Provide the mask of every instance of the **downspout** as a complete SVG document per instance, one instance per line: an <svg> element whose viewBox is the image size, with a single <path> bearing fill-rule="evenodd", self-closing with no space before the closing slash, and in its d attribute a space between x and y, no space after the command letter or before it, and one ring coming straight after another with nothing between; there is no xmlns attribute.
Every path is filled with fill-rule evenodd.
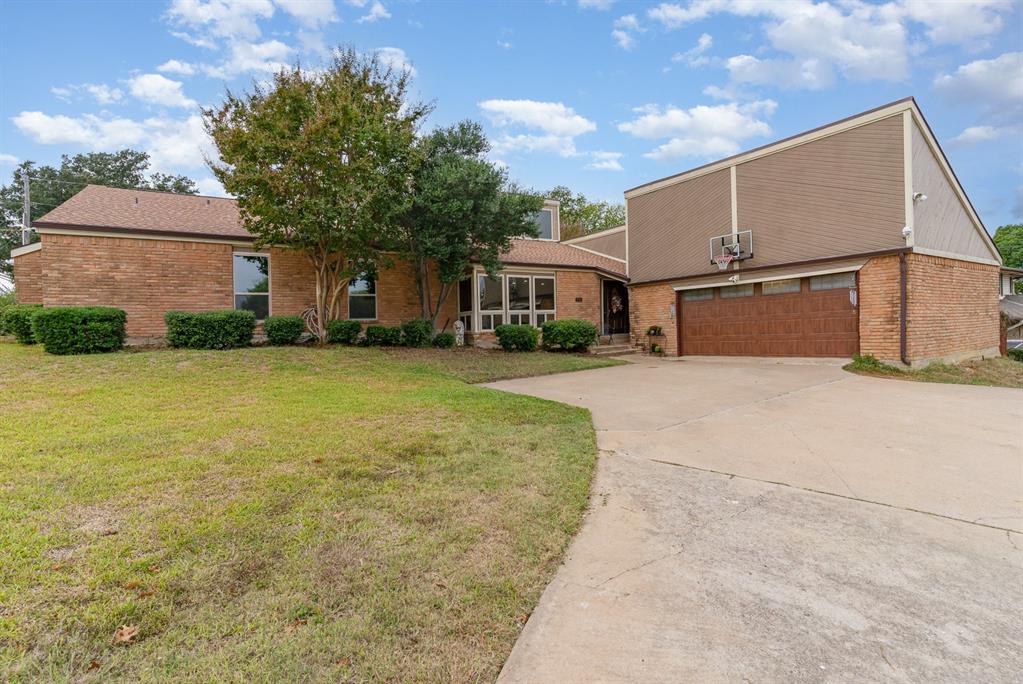
<svg viewBox="0 0 1023 684"><path fill-rule="evenodd" d="M906 367L910 365L908 357L907 344L907 304L908 278L907 259L906 252L899 252L899 259L900 291L900 360Z"/></svg>

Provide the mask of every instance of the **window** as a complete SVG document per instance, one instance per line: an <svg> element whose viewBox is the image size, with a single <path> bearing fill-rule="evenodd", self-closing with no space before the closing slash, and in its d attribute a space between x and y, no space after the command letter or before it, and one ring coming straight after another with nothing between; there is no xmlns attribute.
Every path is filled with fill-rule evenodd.
<svg viewBox="0 0 1023 684"><path fill-rule="evenodd" d="M531 323L530 306L530 285L531 279L527 276L508 276L506 280L508 291L509 324L527 325Z"/></svg>
<svg viewBox="0 0 1023 684"><path fill-rule="evenodd" d="M699 288L701 289L696 289L684 291L683 295L684 301L703 301L713 299L714 295L714 288Z"/></svg>
<svg viewBox="0 0 1023 684"><path fill-rule="evenodd" d="M349 319L362 320L375 320L377 316L377 309L375 281L364 275L357 279L350 280L348 286Z"/></svg>
<svg viewBox="0 0 1023 684"><path fill-rule="evenodd" d="M458 292L459 319L462 323L466 332L472 331L472 322L473 318L472 313L472 278L466 278L459 281Z"/></svg>
<svg viewBox="0 0 1023 684"><path fill-rule="evenodd" d="M855 272L846 272L810 277L810 290L814 291L845 288L856 288L856 279Z"/></svg>
<svg viewBox="0 0 1023 684"><path fill-rule="evenodd" d="M269 314L269 288L270 284L269 271L269 257L265 255L235 253L233 261L233 273L235 304L236 309L253 311L257 320L264 320Z"/></svg>
<svg viewBox="0 0 1023 684"><path fill-rule="evenodd" d="M801 289L801 280L797 278L772 281L762 283L762 294L767 295L790 293L798 293Z"/></svg>
<svg viewBox="0 0 1023 684"><path fill-rule="evenodd" d="M551 277L533 277L533 306L535 313L535 325L539 327L546 321L555 319L555 278Z"/></svg>
<svg viewBox="0 0 1023 684"><path fill-rule="evenodd" d="M720 298L735 298L751 296L754 294L754 288L753 284L746 284L744 285L734 285L720 288Z"/></svg>
<svg viewBox="0 0 1023 684"><path fill-rule="evenodd" d="M503 317L502 313L504 309L503 296L503 277L492 278L486 275L478 275L478 288L479 308L481 312L496 311L496 314L483 314L480 318L480 329L486 331L492 330L503 323Z"/></svg>
<svg viewBox="0 0 1023 684"><path fill-rule="evenodd" d="M536 220L539 231L538 235L539 239L553 240L553 212L549 209L542 209L537 213Z"/></svg>

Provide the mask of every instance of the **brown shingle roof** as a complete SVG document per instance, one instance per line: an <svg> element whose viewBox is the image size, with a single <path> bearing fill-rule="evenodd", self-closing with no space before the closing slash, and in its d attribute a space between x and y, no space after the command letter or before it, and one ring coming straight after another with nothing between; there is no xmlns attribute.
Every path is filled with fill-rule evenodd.
<svg viewBox="0 0 1023 684"><path fill-rule="evenodd" d="M231 199L187 195L153 191L112 188L89 184L81 191L33 223L41 227L57 225L112 229L119 232L137 232L251 239L251 235L241 225L237 203Z"/></svg>
<svg viewBox="0 0 1023 684"><path fill-rule="evenodd" d="M594 269L625 278L625 263L620 261L599 255L567 244L550 241L525 239L515 239L509 251L501 255L502 263L514 265L529 265L558 266Z"/></svg>
<svg viewBox="0 0 1023 684"><path fill-rule="evenodd" d="M128 233L178 235L184 238L197 237L251 239L252 235L242 227L236 200L230 199L88 185L81 191L33 223L40 227L90 228ZM511 250L502 255L502 261L512 265L553 266L594 269L621 277L625 277L625 264L569 245L550 241L513 239Z"/></svg>

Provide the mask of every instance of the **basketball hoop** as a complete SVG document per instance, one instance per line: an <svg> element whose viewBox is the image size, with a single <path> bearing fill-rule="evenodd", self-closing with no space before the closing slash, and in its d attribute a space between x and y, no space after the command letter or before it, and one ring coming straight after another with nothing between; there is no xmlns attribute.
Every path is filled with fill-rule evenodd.
<svg viewBox="0 0 1023 684"><path fill-rule="evenodd" d="M714 262L721 271L727 270L729 265L734 259L733 254L729 253L714 255Z"/></svg>

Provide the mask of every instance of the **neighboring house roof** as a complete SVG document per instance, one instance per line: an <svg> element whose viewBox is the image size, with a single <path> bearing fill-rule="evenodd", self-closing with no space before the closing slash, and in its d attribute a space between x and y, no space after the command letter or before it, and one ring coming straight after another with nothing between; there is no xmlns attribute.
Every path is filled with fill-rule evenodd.
<svg viewBox="0 0 1023 684"><path fill-rule="evenodd" d="M88 185L78 193L33 223L37 227L92 228L106 229L115 232L131 232L202 237L221 237L251 239L252 235L241 226L237 201L230 199Z"/></svg>
<svg viewBox="0 0 1023 684"><path fill-rule="evenodd" d="M1000 299L1000 308L1002 313L1011 320L1016 322L1023 321L1023 295L1007 295Z"/></svg>
<svg viewBox="0 0 1023 684"><path fill-rule="evenodd" d="M514 239L512 243L511 249L501 255L501 262L511 265L534 265L594 269L624 279L626 263L563 243L542 240Z"/></svg>
<svg viewBox="0 0 1023 684"><path fill-rule="evenodd" d="M236 201L232 199L189 195L143 190L112 188L89 184L78 193L33 223L38 228L76 229L131 234L176 236L182 238L223 238L251 240L253 236L242 226ZM507 253L502 256L502 261L516 265L553 266L593 269L624 278L625 263L551 241L516 239Z"/></svg>

